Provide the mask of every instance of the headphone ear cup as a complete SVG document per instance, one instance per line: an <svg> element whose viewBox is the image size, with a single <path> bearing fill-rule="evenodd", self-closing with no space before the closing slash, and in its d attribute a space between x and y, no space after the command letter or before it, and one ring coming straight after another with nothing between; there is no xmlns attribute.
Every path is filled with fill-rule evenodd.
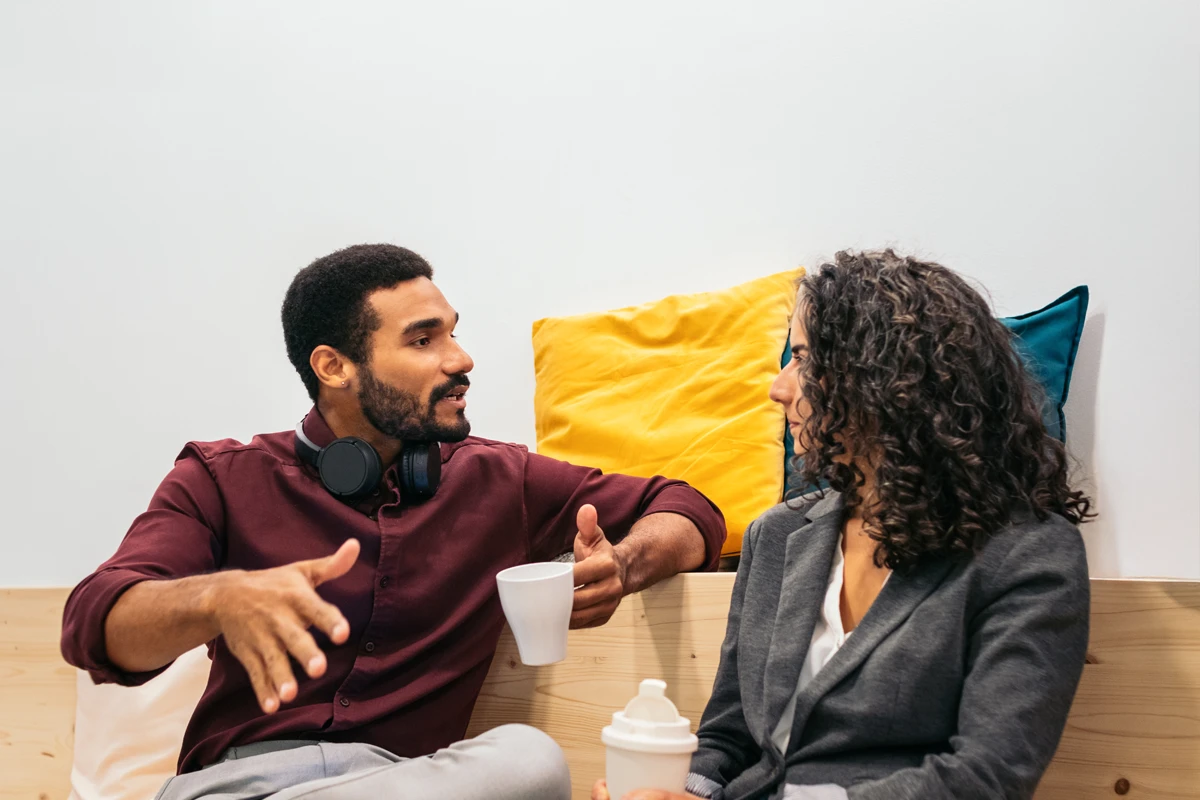
<svg viewBox="0 0 1200 800"><path fill-rule="evenodd" d="M357 500L369 494L377 488L383 476L382 464L375 450L364 440L354 437L347 437L337 440L323 449L316 465L322 481L329 493L343 500Z"/></svg>
<svg viewBox="0 0 1200 800"><path fill-rule="evenodd" d="M403 497L426 499L433 496L437 491L440 481L441 457L440 445L436 443L422 442L418 443L405 443L401 453L400 476Z"/></svg>

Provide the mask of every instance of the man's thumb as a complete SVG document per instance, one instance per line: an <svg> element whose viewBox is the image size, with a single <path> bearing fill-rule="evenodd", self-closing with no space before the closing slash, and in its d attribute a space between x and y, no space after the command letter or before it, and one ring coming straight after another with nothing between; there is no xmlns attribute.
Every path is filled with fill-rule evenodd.
<svg viewBox="0 0 1200 800"><path fill-rule="evenodd" d="M361 546L357 539L352 538L345 541L333 555L311 562L312 566L310 574L314 587L326 582L334 580L344 575L353 567L361 550Z"/></svg>
<svg viewBox="0 0 1200 800"><path fill-rule="evenodd" d="M577 528L581 539L584 544L591 545L596 544L603 535L598 525L598 514L596 508L590 504L584 504L577 513Z"/></svg>

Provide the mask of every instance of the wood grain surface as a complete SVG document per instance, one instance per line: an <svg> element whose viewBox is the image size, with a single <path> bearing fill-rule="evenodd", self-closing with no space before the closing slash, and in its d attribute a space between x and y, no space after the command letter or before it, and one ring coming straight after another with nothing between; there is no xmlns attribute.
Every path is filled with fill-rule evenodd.
<svg viewBox="0 0 1200 800"><path fill-rule="evenodd" d="M1095 798L1200 798L1200 582L1094 580L1090 658L1059 751L1038 792L1038 800L1079 800ZM604 751L599 732L636 692L641 678L654 677L667 681L669 695L695 726L710 692L724 630L733 574L683 575L627 599L606 627L572 633L567 660L545 668L522 666L512 637L506 630L471 721L471 735L504 723L521 722L544 729L562 745L571 763L576 798L588 798L591 783L604 773ZM0 799L61 800L67 796L72 742L75 672L60 660L58 642L61 609L67 593L64 589L0 590Z"/></svg>

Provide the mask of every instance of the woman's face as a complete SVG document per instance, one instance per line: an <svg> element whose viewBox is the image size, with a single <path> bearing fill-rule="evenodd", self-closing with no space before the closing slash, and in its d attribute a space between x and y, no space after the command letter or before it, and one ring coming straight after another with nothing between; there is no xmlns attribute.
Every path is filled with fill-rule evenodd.
<svg viewBox="0 0 1200 800"><path fill-rule="evenodd" d="M772 400L783 406L790 431L795 438L799 438L799 429L811 414L811 408L804 398L801 389L799 369L802 361L808 357L808 342L800 318L800 306L797 302L797 310L791 321L791 336L792 358L780 372L772 384L769 395Z"/></svg>

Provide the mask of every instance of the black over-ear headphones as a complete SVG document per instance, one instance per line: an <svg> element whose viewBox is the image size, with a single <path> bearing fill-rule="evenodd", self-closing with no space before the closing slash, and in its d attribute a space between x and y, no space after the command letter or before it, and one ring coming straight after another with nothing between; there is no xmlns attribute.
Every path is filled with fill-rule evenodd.
<svg viewBox="0 0 1200 800"><path fill-rule="evenodd" d="M342 437L321 449L306 436L302 422L296 427L295 448L299 457L317 470L324 486L334 496L344 501L353 502L361 499L374 491L382 479L384 471L381 459L369 443L359 437ZM438 442L405 442L402 447L398 469L403 500L425 499L434 495L440 482L441 452Z"/></svg>

